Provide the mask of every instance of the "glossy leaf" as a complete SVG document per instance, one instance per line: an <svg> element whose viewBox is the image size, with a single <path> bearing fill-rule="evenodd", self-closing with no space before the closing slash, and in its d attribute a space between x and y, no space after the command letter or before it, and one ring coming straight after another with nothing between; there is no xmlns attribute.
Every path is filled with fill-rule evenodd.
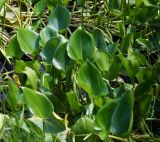
<svg viewBox="0 0 160 142"><path fill-rule="evenodd" d="M99 53L99 57L96 62L97 65L101 71L109 71L109 69L111 66L113 62L113 57L108 53L100 51Z"/></svg>
<svg viewBox="0 0 160 142"><path fill-rule="evenodd" d="M29 108L32 112L32 113L41 118L48 118L52 113L54 108L53 105L47 97L39 92L36 91L25 87L21 88L23 89L24 96L26 101Z"/></svg>
<svg viewBox="0 0 160 142"><path fill-rule="evenodd" d="M91 62L87 60L81 67L77 76L77 82L79 86L83 88L86 92L92 96L93 95L106 95L107 93L107 86L104 80L103 80L101 75L97 69Z"/></svg>
<svg viewBox="0 0 160 142"><path fill-rule="evenodd" d="M61 37L59 36L55 36L57 37L54 37L47 42L45 47L43 48L42 53L45 58L46 58L49 63L51 63L53 59L54 58L56 53L58 49L61 45Z"/></svg>
<svg viewBox="0 0 160 142"><path fill-rule="evenodd" d="M36 72L32 69L28 67L25 67L25 70L22 72L24 73L28 76L27 77L29 80L31 84L32 88L36 90L37 88L38 78Z"/></svg>
<svg viewBox="0 0 160 142"><path fill-rule="evenodd" d="M50 27L45 27L40 33L40 43L43 48L47 42L52 38L56 36L57 36L57 32L54 28Z"/></svg>
<svg viewBox="0 0 160 142"><path fill-rule="evenodd" d="M74 32L70 38L70 39L67 45L67 49L69 57L81 64L82 63L86 61L86 59L91 60L89 61L93 61L97 59L97 55L98 53L96 47L95 49L95 45L94 40L92 35L84 29L80 27L81 28L79 28Z"/></svg>
<svg viewBox="0 0 160 142"><path fill-rule="evenodd" d="M152 44L147 40L146 39L139 38L136 40L141 46L142 44L142 48L143 47L150 49L152 48Z"/></svg>
<svg viewBox="0 0 160 142"><path fill-rule="evenodd" d="M16 58L21 58L23 54L23 52L22 52L18 43L17 37L15 36L13 37L12 37L8 45L7 46L6 53L7 57L11 58L18 57Z"/></svg>
<svg viewBox="0 0 160 142"><path fill-rule="evenodd" d="M73 132L77 135L83 134L87 134L92 133L94 129L93 130L93 125L94 121L91 119L87 117L83 117L81 118L75 122L75 123L72 128Z"/></svg>
<svg viewBox="0 0 160 142"><path fill-rule="evenodd" d="M26 54L32 54L36 51L36 47L37 49L39 45L38 44L38 34L33 31L26 28L20 27L18 31L18 32L17 36L18 42L22 51Z"/></svg>
<svg viewBox="0 0 160 142"><path fill-rule="evenodd" d="M112 116L111 123L110 131L115 135L126 137L130 134L132 128L133 118L133 108L134 100L133 96L131 92L128 91L124 93L116 107Z"/></svg>
<svg viewBox="0 0 160 142"><path fill-rule="evenodd" d="M65 65L66 61L66 45L64 44L60 46L57 50L57 52L56 52L54 57L53 58L52 63L58 70L62 70L64 73L66 70L66 63Z"/></svg>
<svg viewBox="0 0 160 142"><path fill-rule="evenodd" d="M124 137L127 137L130 133L132 128L133 118L133 105L134 101L133 96L130 91L126 91L120 99L117 99L109 101L107 104L100 109L99 110L96 116L94 127L94 129L98 130L99 131L105 131L108 133L110 133L111 131L112 134Z"/></svg>
<svg viewBox="0 0 160 142"><path fill-rule="evenodd" d="M96 42L96 47L99 49L105 49L107 47L104 34L103 31L97 28L95 28L93 32L92 33L92 34L94 38L95 44Z"/></svg>
<svg viewBox="0 0 160 142"><path fill-rule="evenodd" d="M34 7L34 12L36 16L37 16L41 15L44 11L46 7L46 4L44 0L39 0L41 1L38 1Z"/></svg>
<svg viewBox="0 0 160 142"><path fill-rule="evenodd" d="M42 129L32 121L30 120L29 119L25 121L25 123L29 129L32 134L35 135L36 134L38 137L40 137L44 139L45 136L45 133L43 132L43 128ZM43 126L43 122L42 122L42 126ZM37 118L38 119L38 118ZM41 120L42 121L42 120Z"/></svg>
<svg viewBox="0 0 160 142"><path fill-rule="evenodd" d="M54 8L58 5L62 5L63 4L63 0L48 0L46 1L47 7L50 9L48 10L56 9ZM65 0L65 1L66 1L67 0Z"/></svg>
<svg viewBox="0 0 160 142"><path fill-rule="evenodd" d="M95 119L94 128L95 130L102 131L106 131L108 133L110 132L111 122L112 116L118 102L118 100L112 100L110 101L105 105L101 108L99 109Z"/></svg>
<svg viewBox="0 0 160 142"><path fill-rule="evenodd" d="M38 76L40 73L41 64L37 61L36 60L34 61L25 61L25 62L22 60L16 60L15 65L15 72L18 73L23 73L23 70L24 72L26 67L30 68L35 71Z"/></svg>
<svg viewBox="0 0 160 142"><path fill-rule="evenodd" d="M44 128L45 132L55 134L57 134L65 130L65 126L62 120L61 120L57 118L53 115L51 115L48 119L44 120Z"/></svg>
<svg viewBox="0 0 160 142"><path fill-rule="evenodd" d="M55 28L53 29L59 30L57 31L62 30L63 30L67 29L70 23L70 16L69 12L65 7L58 5L51 13L48 20L48 26L53 27Z"/></svg>

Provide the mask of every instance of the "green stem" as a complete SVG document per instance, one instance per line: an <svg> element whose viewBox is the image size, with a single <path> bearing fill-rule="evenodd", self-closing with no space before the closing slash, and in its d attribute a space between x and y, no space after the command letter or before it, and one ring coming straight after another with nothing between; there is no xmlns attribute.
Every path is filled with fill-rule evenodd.
<svg viewBox="0 0 160 142"><path fill-rule="evenodd" d="M113 135L109 135L109 138L120 141L125 142L127 142L127 140Z"/></svg>
<svg viewBox="0 0 160 142"><path fill-rule="evenodd" d="M144 119L142 119L142 121L146 129L151 137L154 137L152 133L148 127Z"/></svg>

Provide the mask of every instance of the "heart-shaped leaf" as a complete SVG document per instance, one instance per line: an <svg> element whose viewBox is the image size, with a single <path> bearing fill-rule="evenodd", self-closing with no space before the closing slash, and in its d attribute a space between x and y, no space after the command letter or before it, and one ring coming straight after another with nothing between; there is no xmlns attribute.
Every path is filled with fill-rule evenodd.
<svg viewBox="0 0 160 142"><path fill-rule="evenodd" d="M38 46L39 46L38 43L38 38L39 40L38 36L39 37L37 33L33 31L26 28L20 27L18 31L17 37L21 50L26 54L33 54Z"/></svg>
<svg viewBox="0 0 160 142"><path fill-rule="evenodd" d="M83 134L87 134L92 133L93 129L94 131L93 126L94 121L91 119L87 117L83 117L81 118L75 122L75 123L72 128L72 129L74 132L74 133L78 135Z"/></svg>
<svg viewBox="0 0 160 142"><path fill-rule="evenodd" d="M40 33L40 43L43 48L47 42L52 38L56 36L57 36L57 34L56 30L50 27L45 27Z"/></svg>
<svg viewBox="0 0 160 142"><path fill-rule="evenodd" d="M36 16L38 16L42 14L46 7L46 3L45 0L42 0L38 1L34 7L34 12Z"/></svg>
<svg viewBox="0 0 160 142"><path fill-rule="evenodd" d="M114 60L112 56L108 53L101 51L99 51L99 57L96 61L96 63L101 71L109 71L109 69L113 63Z"/></svg>
<svg viewBox="0 0 160 142"><path fill-rule="evenodd" d="M118 100L112 100L110 101L100 109L99 110L96 116L94 127L95 130L106 131L106 132L110 132L111 122L112 116L116 106L118 102Z"/></svg>
<svg viewBox="0 0 160 142"><path fill-rule="evenodd" d="M48 118L52 113L54 109L53 105L47 97L41 93L31 89L24 87L23 88L24 96L29 108L32 112L32 113L41 118Z"/></svg>
<svg viewBox="0 0 160 142"><path fill-rule="evenodd" d="M133 118L133 107L134 99L132 93L128 91L126 91L121 98L109 101L107 104L100 109L99 110L96 116L94 127L97 130L101 131L105 131L108 133L112 132L115 136L116 135L124 137L127 137L130 133L132 128Z"/></svg>
<svg viewBox="0 0 160 142"><path fill-rule="evenodd" d="M105 37L103 31L97 28L95 28L92 34L94 38L95 44L96 42L96 47L99 49L105 49L107 46L105 41Z"/></svg>
<svg viewBox="0 0 160 142"><path fill-rule="evenodd" d="M23 54L23 52L22 52L18 43L17 37L15 36L13 37L12 37L8 45L7 46L6 53L7 57L12 58L14 57L21 58Z"/></svg>
<svg viewBox="0 0 160 142"><path fill-rule="evenodd" d="M103 80L101 75L97 69L91 62L87 60L81 67L79 71L79 73L77 77L77 82L79 86L83 88L86 92L92 96L93 95L106 95L108 91L107 90L107 86L104 80Z"/></svg>
<svg viewBox="0 0 160 142"><path fill-rule="evenodd" d="M67 29L70 23L70 16L69 12L65 7L58 5L51 13L48 20L48 26L52 27L57 30L60 31L58 30L63 30Z"/></svg>
<svg viewBox="0 0 160 142"><path fill-rule="evenodd" d="M98 54L97 50L95 46L94 40L92 35L84 29L80 27L80 28L77 29L72 35L68 43L67 48L68 53L69 57L77 61L78 63L82 63L86 61L86 59L90 59L88 60L93 61L97 59L97 54Z"/></svg>
<svg viewBox="0 0 160 142"><path fill-rule="evenodd" d="M59 36L55 36L57 37L54 37L47 42L45 47L44 47L42 51L42 55L47 59L47 61L51 63L53 59L53 58L55 55L57 51L61 44L61 37Z"/></svg>
<svg viewBox="0 0 160 142"><path fill-rule="evenodd" d="M116 107L112 116L111 123L110 131L115 135L122 136L128 136L131 131L132 127L133 119L133 109L134 99L132 93L128 91L126 91L123 95L119 101L119 102Z"/></svg>

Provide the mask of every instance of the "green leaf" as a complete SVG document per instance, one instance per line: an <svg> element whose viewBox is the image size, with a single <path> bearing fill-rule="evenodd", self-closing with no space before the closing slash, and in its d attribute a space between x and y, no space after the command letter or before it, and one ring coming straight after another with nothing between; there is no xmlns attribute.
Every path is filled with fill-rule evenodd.
<svg viewBox="0 0 160 142"><path fill-rule="evenodd" d="M74 111L79 112L82 110L82 106L79 101L78 101L75 93L73 92L68 92L67 94L66 92L67 98L67 99L71 107Z"/></svg>
<svg viewBox="0 0 160 142"><path fill-rule="evenodd" d="M62 2L67 0L48 0L46 2L49 10L56 9L54 8L58 5L62 5L64 3Z"/></svg>
<svg viewBox="0 0 160 142"><path fill-rule="evenodd" d="M42 129L37 125L35 125L37 124L33 122L29 119L24 121L26 122L25 123L29 129L31 133L31 134L35 135L43 139L44 139L45 135L46 134L42 131L44 130ZM43 123L41 119L41 121L43 127ZM36 118L34 119L39 119L40 118ZM36 120L34 120L34 121L35 121Z"/></svg>
<svg viewBox="0 0 160 142"><path fill-rule="evenodd" d="M121 41L120 45L120 49L122 52L122 53L126 54L129 48L132 47L133 37L133 33L128 33L130 34L125 35Z"/></svg>
<svg viewBox="0 0 160 142"><path fill-rule="evenodd" d="M150 90L148 91L138 100L140 104L140 111L141 111L140 115L144 118L146 118L150 111L150 109L152 106L150 105L152 105L154 94L153 96L154 92L152 89L152 91Z"/></svg>
<svg viewBox="0 0 160 142"><path fill-rule="evenodd" d="M132 128L133 118L133 107L134 101L133 94L131 92L127 91L123 94L123 95L119 101L119 102L116 107L112 116L111 123L110 131L115 135L126 137L130 134Z"/></svg>
<svg viewBox="0 0 160 142"><path fill-rule="evenodd" d="M150 20L154 18L158 13L156 8L148 7L144 7L142 8L138 8L135 15L135 19L134 19L136 22L145 24Z"/></svg>
<svg viewBox="0 0 160 142"><path fill-rule="evenodd" d="M32 54L36 51L36 47L37 49L39 45L38 44L38 34L33 31L26 28L20 27L18 31L17 37L21 50L26 54Z"/></svg>
<svg viewBox="0 0 160 142"><path fill-rule="evenodd" d="M9 118L7 115L0 113L0 132L2 135L3 130L5 127L3 126L5 126L7 121Z"/></svg>
<svg viewBox="0 0 160 142"><path fill-rule="evenodd" d="M109 8L114 9L119 9L121 4L121 0L107 0Z"/></svg>
<svg viewBox="0 0 160 142"><path fill-rule="evenodd" d="M109 79L107 80L112 80L118 77L120 69L122 65L118 60L116 56L115 56L113 61L108 71L105 76L105 78Z"/></svg>
<svg viewBox="0 0 160 142"><path fill-rule="evenodd" d="M13 37L12 37L8 45L7 46L6 53L7 57L11 58L18 57L16 58L21 58L23 54L23 52L22 52L18 43L17 37L15 36Z"/></svg>
<svg viewBox="0 0 160 142"><path fill-rule="evenodd" d="M91 119L85 116L81 118L76 121L72 128L72 131L77 135L83 134L87 134L92 133L94 129L92 128L94 128L93 125L94 121Z"/></svg>
<svg viewBox="0 0 160 142"><path fill-rule="evenodd" d="M49 90L51 89L49 88L52 88L54 84L53 77L49 74L45 74L41 75L41 86Z"/></svg>
<svg viewBox="0 0 160 142"><path fill-rule="evenodd" d="M137 85L134 91L134 94L136 98L143 96L146 91L147 93L148 89L149 91L151 87L154 83L154 81L152 78L151 80L147 80L147 81L140 83L142 84Z"/></svg>
<svg viewBox="0 0 160 142"><path fill-rule="evenodd" d="M54 109L53 105L47 97L39 92L36 91L25 87L21 88L23 89L25 99L28 105L28 106L32 113L41 118L48 118L52 113Z"/></svg>
<svg viewBox="0 0 160 142"><path fill-rule="evenodd" d="M130 133L132 128L133 118L133 107L134 99L132 93L128 91L126 91L120 99L117 99L111 100L105 105L101 108L98 111L95 119L94 128L95 129L102 132L105 131L107 132L105 133L109 133L111 132L112 134L124 137L127 137Z"/></svg>
<svg viewBox="0 0 160 142"><path fill-rule="evenodd" d="M5 4L7 0L1 0L0 3L0 10L1 10L4 4Z"/></svg>
<svg viewBox="0 0 160 142"><path fill-rule="evenodd" d="M103 31L97 28L95 28L93 32L92 33L92 34L94 38L95 44L96 42L96 47L99 49L105 49L107 47L104 34Z"/></svg>
<svg viewBox="0 0 160 142"><path fill-rule="evenodd" d="M152 71L150 67L145 67L147 68L141 68L139 72L138 72L136 76L139 83L143 83L149 80L154 79L154 76Z"/></svg>
<svg viewBox="0 0 160 142"><path fill-rule="evenodd" d="M37 16L41 15L44 11L46 7L46 2L43 0L41 0L37 2L34 7L34 12L36 16Z"/></svg>
<svg viewBox="0 0 160 142"><path fill-rule="evenodd" d="M57 134L65 130L65 126L62 122L62 120L58 119L53 115L50 116L52 117L47 118L49 119L44 120L44 131L47 133Z"/></svg>
<svg viewBox="0 0 160 142"><path fill-rule="evenodd" d="M70 16L69 12L65 7L58 5L51 13L49 16L48 22L48 26L55 28L53 29L60 31L58 30L63 30L67 29L70 23Z"/></svg>
<svg viewBox="0 0 160 142"><path fill-rule="evenodd" d="M135 0L136 7L140 7L143 3L143 0Z"/></svg>
<svg viewBox="0 0 160 142"><path fill-rule="evenodd" d="M142 54L138 52L132 51L133 52L128 52L128 57L126 57L132 61L132 63L139 65L137 64L142 65L146 65L147 64L147 60L146 59Z"/></svg>
<svg viewBox="0 0 160 142"><path fill-rule="evenodd" d="M88 116L84 116L80 118L79 118L71 128L71 129L75 134L75 141L78 142L86 141L87 142L97 142L97 138L93 136L92 134L93 130L94 130L94 126L93 123L94 125L94 120L90 118L86 117ZM93 137L92 139L92 135Z"/></svg>
<svg viewBox="0 0 160 142"><path fill-rule="evenodd" d="M96 47L95 49L95 45L94 40L92 35L83 28L79 27L81 28L79 28L74 32L70 38L70 39L67 45L67 49L69 57L81 64L82 63L86 61L86 59L89 59L91 61L95 61L97 59L97 55L98 53Z"/></svg>
<svg viewBox="0 0 160 142"><path fill-rule="evenodd" d="M84 5L86 1L87 0L77 0L77 1L81 6L85 6Z"/></svg>
<svg viewBox="0 0 160 142"><path fill-rule="evenodd" d="M61 37L59 36L55 36L57 37L54 37L47 42L45 47L42 49L42 53L45 58L45 60L46 58L48 62L51 63L53 59L54 58L56 53L58 49L61 45Z"/></svg>
<svg viewBox="0 0 160 142"><path fill-rule="evenodd" d="M119 30L120 34L122 37L125 36L125 28L124 24L120 23L117 24L117 29Z"/></svg>
<svg viewBox="0 0 160 142"><path fill-rule="evenodd" d="M15 73L18 73L19 79L20 82L22 86L28 86L30 88L36 89L38 84L37 85L38 81L38 77L40 74L40 70L41 66L39 62L37 61L29 61L25 62L21 60L16 60L15 65Z"/></svg>
<svg viewBox="0 0 160 142"><path fill-rule="evenodd" d="M101 131L105 131L109 133L110 132L111 122L112 116L118 102L118 100L112 100L108 102L107 103L107 104L103 106L103 107L99 109L95 119L94 128L96 130Z"/></svg>
<svg viewBox="0 0 160 142"><path fill-rule="evenodd" d="M16 73L23 73L24 70L25 72L25 68L28 67L35 71L37 75L40 75L40 71L41 65L38 61L34 60L35 61L28 61L24 62L23 60L16 60L15 63L15 68L14 68Z"/></svg>
<svg viewBox="0 0 160 142"><path fill-rule="evenodd" d="M134 78L138 72L139 70L139 63L135 62L130 59L126 58L123 57L121 53L120 52L119 56L124 67L129 77Z"/></svg>
<svg viewBox="0 0 160 142"><path fill-rule="evenodd" d="M17 110L17 106L19 97L19 89L13 81L9 79L8 82L9 91L8 92L6 96L7 100L8 103L11 109L11 110L16 111Z"/></svg>
<svg viewBox="0 0 160 142"><path fill-rule="evenodd" d="M58 70L62 70L64 73L66 70L66 44L64 44L60 46L57 50L57 52L56 52L54 57L53 58L52 63Z"/></svg>
<svg viewBox="0 0 160 142"><path fill-rule="evenodd" d="M159 8L157 4L159 1L160 0L143 0L144 4L147 6L156 7L154 8Z"/></svg>
<svg viewBox="0 0 160 142"><path fill-rule="evenodd" d="M148 40L140 38L139 38L135 40L139 43L137 44L143 45L141 46L149 49L152 49L152 46L151 42L148 41Z"/></svg>
<svg viewBox="0 0 160 142"><path fill-rule="evenodd" d="M109 69L111 66L114 60L112 56L108 53L101 51L99 51L99 57L96 61L97 66L98 66L101 71L109 71Z"/></svg>
<svg viewBox="0 0 160 142"><path fill-rule="evenodd" d="M107 86L104 80L103 80L101 75L97 69L91 62L87 60L81 67L77 76L77 82L79 86L83 88L86 92L92 96L93 95L106 95L107 93Z"/></svg>
<svg viewBox="0 0 160 142"><path fill-rule="evenodd" d="M40 33L40 43L43 48L47 42L52 38L56 36L57 36L57 31L54 29L50 27L47 27L43 28L43 29Z"/></svg>
<svg viewBox="0 0 160 142"><path fill-rule="evenodd" d="M22 72L24 73L28 76L27 77L29 80L31 84L32 88L36 90L37 88L38 78L36 72L32 69L28 67L25 67L25 70Z"/></svg>

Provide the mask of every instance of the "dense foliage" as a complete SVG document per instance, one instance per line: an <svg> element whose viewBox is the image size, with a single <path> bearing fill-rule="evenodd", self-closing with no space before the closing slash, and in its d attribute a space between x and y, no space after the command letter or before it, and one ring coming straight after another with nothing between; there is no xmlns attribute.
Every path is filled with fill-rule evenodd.
<svg viewBox="0 0 160 142"><path fill-rule="evenodd" d="M160 0L76 0L0 0L0 87L0 138L2 142L64 142L110 142L117 141L132 142L160 141L160 127L159 123L160 119L160 102L159 98L160 90L160 62L159 58L160 40Z"/></svg>

